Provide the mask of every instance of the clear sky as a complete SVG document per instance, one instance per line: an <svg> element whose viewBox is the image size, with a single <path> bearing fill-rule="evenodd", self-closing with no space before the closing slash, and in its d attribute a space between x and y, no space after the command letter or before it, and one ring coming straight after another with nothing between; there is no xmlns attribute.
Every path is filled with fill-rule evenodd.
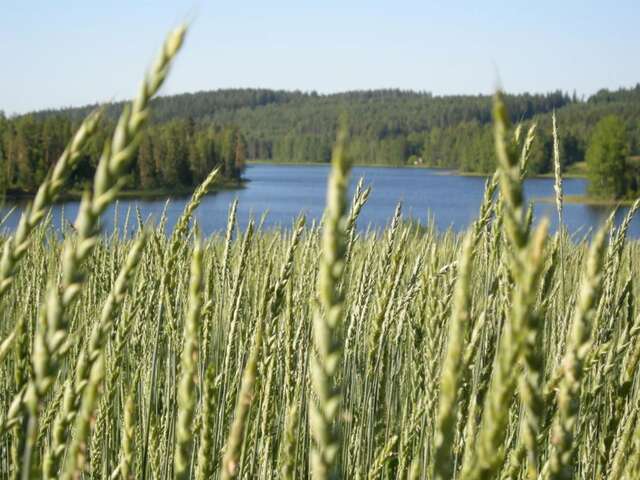
<svg viewBox="0 0 640 480"><path fill-rule="evenodd" d="M0 7L0 110L13 114L41 108L71 106L131 97L168 29L185 20L192 21L190 36L163 93L176 93L232 87L261 87L326 92L387 87L430 91L435 94L490 93L499 80L506 90L545 92L557 89L589 95L601 88L631 86L640 81L640 0L475 1L385 0L269 0L186 1L149 0L2 0Z"/></svg>

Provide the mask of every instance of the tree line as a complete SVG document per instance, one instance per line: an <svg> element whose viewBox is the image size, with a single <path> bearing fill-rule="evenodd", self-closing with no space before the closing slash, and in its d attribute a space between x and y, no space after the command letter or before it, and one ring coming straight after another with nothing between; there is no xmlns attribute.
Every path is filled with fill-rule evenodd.
<svg viewBox="0 0 640 480"><path fill-rule="evenodd" d="M328 160L334 139L339 115L344 112L349 117L352 158L358 163L402 165L423 157L428 135L433 129L439 129L445 135L456 135L452 127L474 125L486 128L491 122L491 97L486 95L446 96L435 96L428 92L393 90L356 91L337 94L324 95L313 92L293 92L252 89L230 89L160 97L153 102L153 122L161 124L177 118L191 118L198 125L238 125L246 139L246 159L271 160L277 162L324 162ZM573 99L568 95L559 91L546 94L508 95L506 100L515 119L527 120L540 113L547 113L570 104ZM41 118L63 115L78 121L96 106L90 105L86 107L36 112ZM443 159L433 159L430 164L443 163L450 167L457 167L458 159L452 154ZM107 116L114 119L119 115L123 104L115 103L107 107ZM442 147L448 143L448 138L443 138Z"/></svg>
<svg viewBox="0 0 640 480"><path fill-rule="evenodd" d="M398 165L416 164L472 172L488 173L494 170L493 139L491 131L491 96L484 95L435 96L428 92L393 90L356 91L327 95L309 92L256 89L227 89L162 97L154 100L152 125L142 144L134 184L143 188L189 184L198 180L202 172L212 165L223 165L227 176L234 177L241 172L244 159L280 162L325 162L329 160L339 115L346 112L350 123L349 154L356 163ZM538 125L529 171L534 174L552 172L553 142L551 131L551 113L556 112L560 134L560 149L563 169L585 160L598 121L614 115L624 125L627 156L640 155L640 85L615 91L603 90L585 99L559 91L543 94L506 95L505 99L514 122L522 122L527 126L534 122ZM71 124L79 122L95 105L78 108L41 111L30 115L4 119L10 130L19 130L23 124L40 124L42 130L60 131L59 138L68 138ZM4 156L25 167L21 171L17 164L11 171L15 177L17 170L25 183L37 182L25 172L35 172L35 178L41 177L47 168L21 161L4 146ZM106 106L106 117L114 122L122 108L121 102ZM32 127L26 126L23 138L31 147L34 138L49 138L31 134ZM38 146L43 164L49 165L49 154L45 146ZM96 158L102 145L98 142L91 158ZM625 195L635 182L626 181Z"/></svg>
<svg viewBox="0 0 640 480"><path fill-rule="evenodd" d="M127 188L137 190L186 188L199 184L215 167L220 167L222 176L226 180L238 180L245 166L246 152L246 141L239 127L197 123L188 118L175 118L164 122L156 122L144 131L135 161L136 168L128 180ZM33 193L60 156L81 118L59 112L53 115L32 114L9 118L0 113L0 184L2 191ZM105 143L114 127L114 122L107 119L89 142L82 158L70 181L73 186L79 187L92 178Z"/></svg>

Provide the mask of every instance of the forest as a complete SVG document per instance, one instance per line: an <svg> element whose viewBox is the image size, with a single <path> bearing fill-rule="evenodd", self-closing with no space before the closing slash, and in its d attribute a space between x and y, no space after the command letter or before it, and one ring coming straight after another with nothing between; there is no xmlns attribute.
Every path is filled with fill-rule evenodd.
<svg viewBox="0 0 640 480"><path fill-rule="evenodd" d="M392 90L355 91L328 95L309 92L256 89L228 89L160 97L154 100L151 127L142 140L135 171L130 180L131 186L142 189L196 185L214 165L222 166L224 178L232 179L240 177L246 160L264 160L276 162L329 162L338 116L344 112L350 120L350 139L348 153L355 163L378 165L421 165L477 173L490 173L494 167L494 149L491 125L491 97L487 95L435 96L427 92ZM560 132L559 145L563 170L585 160L597 124L606 117L615 116L624 128L625 159L640 154L640 85L615 91L603 90L585 99L559 91L544 94L521 94L504 96L512 118L527 128L535 122L537 129L529 169L530 175L552 172L553 147L551 117L555 111ZM4 158L3 178L9 187L30 191L40 182L70 136L73 126L98 105L43 111L12 117L0 116L0 158ZM113 103L104 107L106 120L88 152L86 166L75 174L77 182L89 179L104 141L122 110L123 103ZM622 196L637 191L638 169L631 163L621 167L626 178Z"/></svg>
<svg viewBox="0 0 640 480"><path fill-rule="evenodd" d="M182 188L186 189L202 182L213 169L220 167L220 181L226 183L238 181L244 168L246 153L246 141L238 127L194 123L191 119L175 118L153 124L140 135L138 151L134 159L135 168L126 180L127 190L157 190L177 191ZM62 153L78 123L73 116L62 114L51 115L26 115L9 119L0 115L0 179L2 190L14 194L33 193ZM116 123L107 119L101 122L100 126L85 147L80 161L70 180L70 185L80 188L93 177L105 143Z"/></svg>

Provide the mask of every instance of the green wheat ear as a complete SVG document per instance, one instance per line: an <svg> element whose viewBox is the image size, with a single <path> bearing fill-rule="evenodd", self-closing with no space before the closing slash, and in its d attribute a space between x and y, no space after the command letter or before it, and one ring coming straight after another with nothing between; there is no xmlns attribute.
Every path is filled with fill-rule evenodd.
<svg viewBox="0 0 640 480"><path fill-rule="evenodd" d="M465 237L461 252L455 289L446 350L441 368L440 391L436 429L434 440L434 466L433 479L447 479L452 478L454 471L454 458L452 450L455 437L458 395L464 373L464 366L463 362L464 346L470 321L471 297L471 277L473 242L473 235L469 232Z"/></svg>
<svg viewBox="0 0 640 480"><path fill-rule="evenodd" d="M203 282L203 262L202 241L199 237L196 241L192 255L190 275L188 306L184 328L184 334L181 358L181 375L178 390L178 417L176 427L176 441L174 466L175 470L175 478L186 479L190 477L190 467L193 442L192 431L196 405L197 372L199 345L199 336L202 306Z"/></svg>
<svg viewBox="0 0 640 480"><path fill-rule="evenodd" d="M509 118L501 93L497 92L494 101L494 135L498 169L497 174L500 187L500 218L504 223L504 233L508 246L503 266L508 272L510 283L506 300L511 304L506 306L507 316L501 332L498 349L485 401L485 405L475 450L463 464L471 470L463 471L464 478L477 479L492 477L498 473L505 457L502 449L509 425L508 414L517 385L523 405L523 438L528 456L529 478L537 477L537 438L540 420L544 410L540 387L543 373L536 349L539 336L542 332L540 319L534 309L539 278L543 267L542 254L547 235L547 221L541 222L534 235L530 236L530 217L526 214L523 187L523 170L532 140L533 130L529 130L522 152L518 155L519 130L516 131L515 142L511 139ZM518 376L516 368L518 362L526 366L526 374Z"/></svg>
<svg viewBox="0 0 640 480"><path fill-rule="evenodd" d="M253 398L257 374L258 364L263 346L264 332L264 319L260 315L254 327L254 332L248 358L243 371L232 422L229 431L223 454L221 478L225 480L236 478L240 473L240 458L245 436L245 431ZM265 282L262 294L264 304L268 303L270 294ZM272 267L269 262L266 278L270 276Z"/></svg>
<svg viewBox="0 0 640 480"><path fill-rule="evenodd" d="M214 474L214 459L213 442L214 430L216 425L215 410L216 380L215 369L213 365L209 365L205 373L204 390L202 400L200 442L197 457L197 464L196 479L201 480L205 480L211 478Z"/></svg>
<svg viewBox="0 0 640 480"><path fill-rule="evenodd" d="M350 164L345 154L345 145L347 133L346 125L344 121L339 131L331 162L332 166L328 181L326 207L322 238L322 246L318 279L318 304L315 309L313 323L313 336L314 354L310 355L310 373L312 389L315 397L310 397L309 406L309 424L314 443L311 452L311 469L315 479L335 478L337 474L337 461L339 457L339 437L335 426L340 408L340 390L337 382L342 352L342 345L339 336L343 321L344 312L342 291L339 287L345 263L347 243L347 193Z"/></svg>
<svg viewBox="0 0 640 480"><path fill-rule="evenodd" d="M39 426L39 417L46 395L53 385L66 352L70 325L69 310L79 295L85 282L84 264L93 252L100 234L100 217L122 188L138 145L141 132L149 117L149 102L162 85L168 73L171 63L181 46L186 32L186 27L179 27L169 35L154 66L146 77L138 96L130 106L126 106L119 120L110 144L106 144L95 174L92 190L83 195L75 225L77 233L77 238L65 240L62 256L62 276L60 285L51 285L47 294L46 303L40 314L40 324L34 343L32 361L34 374L24 398L29 408L29 438L25 450L23 471L31 471L31 455L34 447ZM93 405L90 396L85 399L83 395L82 406L90 415ZM98 384L91 384L90 394L97 395ZM67 475L73 475L74 465L64 469ZM76 427L87 430L82 423ZM97 373L93 378L101 378Z"/></svg>
<svg viewBox="0 0 640 480"><path fill-rule="evenodd" d="M603 263L606 246L606 235L610 226L609 221L596 235L592 243L587 260L586 269L583 276L575 309L566 352L562 364L564 373L558 388L558 413L553 432L553 447L549 463L550 478L554 480L567 480L573 478L574 452L576 448L574 435L580 403L580 391L584 374L584 362L589 349L597 306L602 288L602 277Z"/></svg>

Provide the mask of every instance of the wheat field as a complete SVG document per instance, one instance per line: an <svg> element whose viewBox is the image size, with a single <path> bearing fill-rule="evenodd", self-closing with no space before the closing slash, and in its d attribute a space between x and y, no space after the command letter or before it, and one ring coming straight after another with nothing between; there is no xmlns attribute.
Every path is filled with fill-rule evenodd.
<svg viewBox="0 0 640 480"><path fill-rule="evenodd" d="M625 236L638 202L618 227L610 219L595 233L578 240L563 230L550 236L545 219L533 225L531 209L523 197L522 184L535 129L511 128L499 93L495 101L496 175L488 180L477 218L464 235L404 221L400 204L385 231L363 233L356 221L371 191L360 182L352 199L347 198L350 164L344 153L348 129L343 121L334 148L325 214L320 224L308 224L302 216L288 228L265 231L252 220L244 231L238 227L235 203L230 206L226 231L203 240L193 216L216 171L197 190L172 231L165 230L166 217L148 226L138 211L128 211L125 230L102 233L99 218L120 191L149 113L149 102L161 86L187 31L182 27L171 33L130 107L126 109L100 160L94 183L84 196L75 226L60 233L53 228L47 208L58 199L102 113L89 115L23 215L16 233L1 237L0 287L0 478L167 479L171 478L394 479L640 479L640 433L637 367L640 360L640 311L637 304L640 245ZM562 181L556 147L556 207L562 225Z"/></svg>

